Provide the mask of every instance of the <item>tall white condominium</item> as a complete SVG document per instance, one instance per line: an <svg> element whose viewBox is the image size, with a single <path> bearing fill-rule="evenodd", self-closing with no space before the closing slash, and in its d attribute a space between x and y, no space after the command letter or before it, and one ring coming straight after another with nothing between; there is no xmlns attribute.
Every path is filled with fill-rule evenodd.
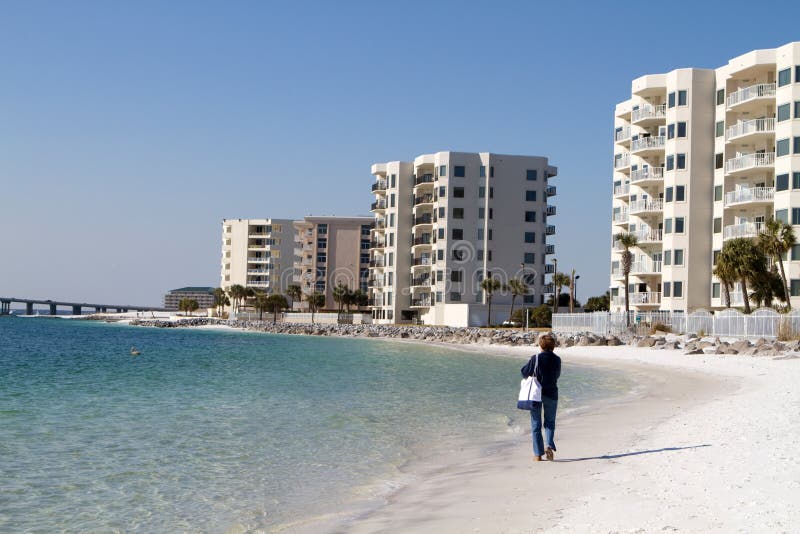
<svg viewBox="0 0 800 534"><path fill-rule="evenodd" d="M753 51L730 60L727 65L716 69L679 69L666 74L647 75L632 81L632 97L616 106L615 117L612 236L628 231L637 236L638 244L631 249L633 256L629 285L631 310L691 310L723 307L719 281L711 273L724 242L735 237L756 238L764 222L772 217L800 225L800 196L792 190L800 190L800 43L794 42L775 49ZM625 306L621 248L612 238L611 290L613 310L622 310ZM800 260L800 254L793 253L788 264L792 297L800 296ZM738 284L732 294L732 305L741 306L744 298Z"/></svg>
<svg viewBox="0 0 800 534"><path fill-rule="evenodd" d="M556 188L547 182L558 173L545 157L504 155L485 153L440 152L418 156L413 162L386 162L372 165L375 223L370 265L370 289L375 323L418 323L457 326L487 325L488 308L485 294L480 288L480 281L488 274L503 283L514 277L524 279L530 288L529 294L515 299L517 308L541 304L552 285L545 283L545 273L551 273L554 266L546 261L546 255L554 253L554 246L547 244L547 237L555 234L555 226L548 224L548 217L555 215L555 208L546 201L556 194ZM508 320L512 296L507 291L495 291L492 300L492 324Z"/></svg>
<svg viewBox="0 0 800 534"><path fill-rule="evenodd" d="M222 223L222 251L220 287L227 288L236 284L265 291L269 293L283 293L292 282L294 273L294 244L295 236L294 221L289 219L225 219Z"/></svg>
<svg viewBox="0 0 800 534"><path fill-rule="evenodd" d="M295 276L294 283L300 285L304 296L316 292L326 295L323 308L334 310L337 306L333 298L333 290L339 282L352 290L360 290L367 294L368 288L371 231L374 221L372 217L340 217L310 216L294 223L296 232L295 255ZM303 301L294 307L304 310L308 309L307 302Z"/></svg>

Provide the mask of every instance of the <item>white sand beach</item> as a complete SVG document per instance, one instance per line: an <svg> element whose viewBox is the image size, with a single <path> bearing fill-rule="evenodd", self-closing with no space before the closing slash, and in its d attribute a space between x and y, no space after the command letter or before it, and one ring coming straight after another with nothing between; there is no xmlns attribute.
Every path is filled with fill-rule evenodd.
<svg viewBox="0 0 800 534"><path fill-rule="evenodd" d="M573 414L561 414L557 424L556 441L558 448L555 462L533 462L528 426L516 447L431 470L390 496L385 505L361 517L352 518L344 525L303 525L316 531L379 532L662 532L795 532L800 530L800 396L800 359L741 356L684 355L678 351L619 347L575 347L557 350L564 360L577 364L610 367L625 371L641 388L628 397L599 403ZM522 362L531 350L521 347L472 347L476 350L518 354Z"/></svg>

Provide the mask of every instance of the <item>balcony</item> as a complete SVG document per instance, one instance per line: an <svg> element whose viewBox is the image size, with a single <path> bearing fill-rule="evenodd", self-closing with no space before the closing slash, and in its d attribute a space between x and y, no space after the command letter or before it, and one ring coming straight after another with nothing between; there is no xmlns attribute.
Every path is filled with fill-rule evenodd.
<svg viewBox="0 0 800 534"><path fill-rule="evenodd" d="M414 218L414 225L429 225L433 223L433 218L432 214L427 214L417 217Z"/></svg>
<svg viewBox="0 0 800 534"><path fill-rule="evenodd" d="M370 278L368 281L368 285L371 287L376 288L380 288L384 287L384 284L382 278Z"/></svg>
<svg viewBox="0 0 800 534"><path fill-rule="evenodd" d="M768 152L766 153L756 153L748 154L727 160L725 164L725 174L743 174L751 170L770 169L774 168L775 158L775 152Z"/></svg>
<svg viewBox="0 0 800 534"><path fill-rule="evenodd" d="M547 197L551 197L556 195L557 191L556 186L547 186L545 191Z"/></svg>
<svg viewBox="0 0 800 534"><path fill-rule="evenodd" d="M246 286L250 287L254 287L265 288L269 287L269 282L267 281L246 281Z"/></svg>
<svg viewBox="0 0 800 534"><path fill-rule="evenodd" d="M378 231L383 231L386 227L386 223L385 219L376 219L374 229Z"/></svg>
<svg viewBox="0 0 800 534"><path fill-rule="evenodd" d="M764 223L760 222L747 222L739 224L726 226L723 229L723 240L738 238L749 238L758 237L763 227Z"/></svg>
<svg viewBox="0 0 800 534"><path fill-rule="evenodd" d="M434 201L433 195L429 194L428 195L424 195L418 196L414 198L414 206L416 206L424 204L432 204Z"/></svg>
<svg viewBox="0 0 800 534"><path fill-rule="evenodd" d="M548 216L555 216L556 214L556 206L552 205L547 205L545 208L545 215Z"/></svg>
<svg viewBox="0 0 800 534"><path fill-rule="evenodd" d="M641 107L632 111L631 123L635 124L644 125L650 123L664 122L666 115L666 104L662 104L655 106L647 106Z"/></svg>
<svg viewBox="0 0 800 534"><path fill-rule="evenodd" d="M412 277L411 284L412 287L417 286L424 286L426 287L431 285L431 279L430 275L426 275L428 276L424 276L413 278Z"/></svg>
<svg viewBox="0 0 800 534"><path fill-rule="evenodd" d="M553 225L546 225L545 230L545 234L548 235L554 235L556 231L556 227Z"/></svg>
<svg viewBox="0 0 800 534"><path fill-rule="evenodd" d="M250 274L254 275L267 274L271 271L268 269L249 269L245 272L250 275Z"/></svg>
<svg viewBox="0 0 800 534"><path fill-rule="evenodd" d="M613 213L612 218L612 224L622 224L627 225L629 220L629 214L627 209L616 213Z"/></svg>
<svg viewBox="0 0 800 534"><path fill-rule="evenodd" d="M655 213L660 214L663 210L663 201L660 199L648 199L646 200L638 200L630 203L629 210L629 214L651 214Z"/></svg>
<svg viewBox="0 0 800 534"><path fill-rule="evenodd" d="M746 204L750 203L755 204L772 204L774 200L775 187L751 187L749 188L742 188L725 194L725 200L724 204L726 207L734 205Z"/></svg>
<svg viewBox="0 0 800 534"><path fill-rule="evenodd" d="M626 152L621 154L620 157L615 156L614 161L614 170L616 171L625 172L629 169L630 165L630 154Z"/></svg>
<svg viewBox="0 0 800 534"><path fill-rule="evenodd" d="M377 249L384 248L385 246L385 240L372 240L370 243L370 248Z"/></svg>
<svg viewBox="0 0 800 534"><path fill-rule="evenodd" d="M382 180L380 180L373 184L371 188L372 192L385 192L387 187L386 181Z"/></svg>
<svg viewBox="0 0 800 534"><path fill-rule="evenodd" d="M639 306L658 306L661 302L661 292L634 292L629 294L629 304ZM614 305L619 306L625 306L625 298L624 294L614 298Z"/></svg>
<svg viewBox="0 0 800 534"><path fill-rule="evenodd" d="M415 179L415 186L417 186L425 184L433 184L434 180L434 178L432 174L426 174L421 176L417 176Z"/></svg>
<svg viewBox="0 0 800 534"><path fill-rule="evenodd" d="M548 284L544 284L542 287L542 293L546 295L553 295L555 290L554 285L555 284L549 283Z"/></svg>
<svg viewBox="0 0 800 534"><path fill-rule="evenodd" d="M554 274L555 272L555 266L552 264L545 264L544 269L544 273L547 274Z"/></svg>
<svg viewBox="0 0 800 534"><path fill-rule="evenodd" d="M727 110L733 110L734 108L745 109L747 104L757 103L766 99L774 100L776 91L776 83L769 83L767 84L758 84L747 87L730 94L727 98Z"/></svg>
<svg viewBox="0 0 800 534"><path fill-rule="evenodd" d="M383 198L371 204L371 211L376 211L385 210L386 208L386 202Z"/></svg>
<svg viewBox="0 0 800 534"><path fill-rule="evenodd" d="M265 244L248 244L248 250L263 250L263 251L267 250L268 246Z"/></svg>
<svg viewBox="0 0 800 534"><path fill-rule="evenodd" d="M247 260L248 263L271 263L271 258L267 257L248 257Z"/></svg>
<svg viewBox="0 0 800 534"><path fill-rule="evenodd" d="M371 260L370 259L369 266L371 268L383 268L384 266L384 262L383 258L379 258Z"/></svg>
<svg viewBox="0 0 800 534"><path fill-rule="evenodd" d="M419 298L417 299L411 299L411 303L410 306L413 307L430 307L431 305L431 299L429 298Z"/></svg>
<svg viewBox="0 0 800 534"><path fill-rule="evenodd" d="M630 274L637 276L660 275L662 271L662 261L651 261L645 261L633 262L631 266Z"/></svg>
<svg viewBox="0 0 800 534"><path fill-rule="evenodd" d="M740 122L728 128L726 132L726 139L729 141L735 140L742 141L747 141L762 135L774 135L775 129L775 118L761 118Z"/></svg>
<svg viewBox="0 0 800 534"><path fill-rule="evenodd" d="M662 242L662 230L656 229L643 229L632 233L637 239L637 246L660 245ZM618 252L624 250L624 247L615 238L613 249Z"/></svg>
<svg viewBox="0 0 800 534"><path fill-rule="evenodd" d="M413 240L413 246L428 246L432 245L433 241L431 234L423 234L422 236L418 237Z"/></svg>
<svg viewBox="0 0 800 534"><path fill-rule="evenodd" d="M631 183L639 186L650 185L663 182L664 174L664 167L653 167L650 166L638 169L631 171Z"/></svg>
<svg viewBox="0 0 800 534"><path fill-rule="evenodd" d="M643 156L647 153L652 153L664 151L665 140L665 136L651 136L649 137L642 137L632 141L631 144L631 152L640 156Z"/></svg>
<svg viewBox="0 0 800 534"><path fill-rule="evenodd" d="M555 250L555 246L552 244L547 244L545 247L545 253L546 255L550 255L554 254Z"/></svg>
<svg viewBox="0 0 800 534"><path fill-rule="evenodd" d="M614 188L613 195L616 197L628 197L630 190L630 184L622 184L624 185L615 186Z"/></svg>
<svg viewBox="0 0 800 534"><path fill-rule="evenodd" d="M631 135L631 131L630 126L625 126L619 131L614 131L614 143L621 144L625 146L630 142Z"/></svg>

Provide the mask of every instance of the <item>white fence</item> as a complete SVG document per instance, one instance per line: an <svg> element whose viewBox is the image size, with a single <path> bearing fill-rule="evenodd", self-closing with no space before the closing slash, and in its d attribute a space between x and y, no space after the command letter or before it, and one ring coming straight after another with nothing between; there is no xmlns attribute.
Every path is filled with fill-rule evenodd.
<svg viewBox="0 0 800 534"><path fill-rule="evenodd" d="M661 311L645 312L630 311L630 325L634 327L649 326L659 323L669 326L673 333L701 333L715 336L753 338L776 338L781 329L796 335L800 332L800 310L794 310L787 314L780 314L773 309L761 308L748 315L732 308L712 313L702 310L689 314L678 312ZM608 312L596 312L579 314L552 314L552 328L554 332L569 333L587 332L601 335L611 335L623 332L628 328L625 312L614 313Z"/></svg>
<svg viewBox="0 0 800 534"><path fill-rule="evenodd" d="M372 318L370 313L343 313L340 315L336 313L326 312L314 313L313 322L317 324L372 324ZM310 324L312 321L312 313L277 313L277 322ZM251 321L257 321L259 320L271 322L273 319L273 313L265 311L263 315L256 312L240 312L232 315L232 319Z"/></svg>

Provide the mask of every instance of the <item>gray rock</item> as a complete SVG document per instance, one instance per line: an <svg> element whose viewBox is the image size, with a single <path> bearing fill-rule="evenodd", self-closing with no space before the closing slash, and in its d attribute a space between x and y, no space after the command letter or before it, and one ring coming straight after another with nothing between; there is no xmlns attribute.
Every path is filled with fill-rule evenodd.
<svg viewBox="0 0 800 534"><path fill-rule="evenodd" d="M686 355L692 355L701 354L705 354L703 350L701 349L695 349L684 353Z"/></svg>
<svg viewBox="0 0 800 534"><path fill-rule="evenodd" d="M656 342L655 338L649 337L645 337L637 343L637 347L653 347L656 343Z"/></svg>

